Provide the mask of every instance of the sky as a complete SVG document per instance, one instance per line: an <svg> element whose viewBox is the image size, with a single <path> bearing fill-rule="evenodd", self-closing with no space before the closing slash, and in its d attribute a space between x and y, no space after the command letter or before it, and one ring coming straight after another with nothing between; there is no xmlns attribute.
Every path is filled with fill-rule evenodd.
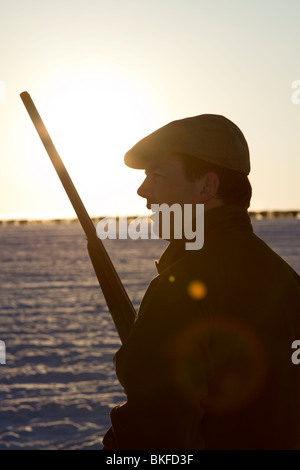
<svg viewBox="0 0 300 470"><path fill-rule="evenodd" d="M21 92L28 91L37 106L55 145L90 215L138 215L147 213L145 202L135 192L144 179L144 171L128 169L123 162L125 152L146 135L170 121L205 113L222 114L236 123L242 130L249 144L251 159L250 181L254 190L250 210L300 210L300 29L299 25L300 5L298 0L275 1L204 0L0 0L0 219L71 217L75 214L19 96Z"/></svg>

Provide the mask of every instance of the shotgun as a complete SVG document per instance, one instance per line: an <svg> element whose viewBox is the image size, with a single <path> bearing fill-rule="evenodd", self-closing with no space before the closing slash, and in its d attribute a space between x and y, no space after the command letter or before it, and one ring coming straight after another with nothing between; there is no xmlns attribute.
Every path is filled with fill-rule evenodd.
<svg viewBox="0 0 300 470"><path fill-rule="evenodd" d="M87 238L87 249L96 275L122 343L126 340L133 325L136 315L135 310L119 277L112 263L102 242L97 236L95 227L85 208L73 183L59 155L41 118L28 92L22 92L20 96L27 111L45 148L67 194Z"/></svg>

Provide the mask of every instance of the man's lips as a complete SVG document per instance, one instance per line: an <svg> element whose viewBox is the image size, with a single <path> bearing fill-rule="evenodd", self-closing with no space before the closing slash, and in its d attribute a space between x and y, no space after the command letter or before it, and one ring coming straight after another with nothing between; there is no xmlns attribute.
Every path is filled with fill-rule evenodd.
<svg viewBox="0 0 300 470"><path fill-rule="evenodd" d="M151 202L148 202L147 200L147 206L146 204L147 209L151 210L151 205L155 203Z"/></svg>

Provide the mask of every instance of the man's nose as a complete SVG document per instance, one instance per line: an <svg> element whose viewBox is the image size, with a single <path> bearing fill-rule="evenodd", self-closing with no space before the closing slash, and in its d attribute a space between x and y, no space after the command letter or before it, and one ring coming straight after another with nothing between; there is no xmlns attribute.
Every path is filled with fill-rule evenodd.
<svg viewBox="0 0 300 470"><path fill-rule="evenodd" d="M151 195L151 189L148 178L147 176L144 181L139 188L138 187L137 193L140 197L147 198L149 198Z"/></svg>

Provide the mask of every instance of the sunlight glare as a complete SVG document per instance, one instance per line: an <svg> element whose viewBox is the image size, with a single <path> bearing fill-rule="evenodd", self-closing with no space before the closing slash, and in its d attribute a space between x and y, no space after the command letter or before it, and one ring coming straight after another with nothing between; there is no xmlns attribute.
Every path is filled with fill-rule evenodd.
<svg viewBox="0 0 300 470"><path fill-rule="evenodd" d="M85 156L95 153L95 147L103 150L108 164L110 158L116 158L139 138L147 127L148 119L143 108L144 98L140 97L120 80L119 82L110 78L93 76L83 76L61 84L55 91L50 93L44 107L49 123L53 129L54 136L58 143L65 151L70 146L72 150L72 160L76 161L82 159L82 151Z"/></svg>
<svg viewBox="0 0 300 470"><path fill-rule="evenodd" d="M74 73L69 72L62 76L50 79L39 88L38 92L33 90L32 97L46 126L55 146L83 201L94 214L109 214L144 213L144 202L138 200L136 190L142 181L143 175L126 167L124 163L124 154L139 140L154 130L157 117L153 98L136 83L131 83L129 79L117 74L96 72ZM47 182L53 176L49 174L49 165L43 157L41 144L29 130L27 140L27 150L33 162L36 176Z"/></svg>
<svg viewBox="0 0 300 470"><path fill-rule="evenodd" d="M43 92L41 103L36 103L50 135L74 183L81 191L93 193L101 177L101 193L95 197L101 196L102 200L105 195L110 199L110 191L112 191L112 184L121 186L129 183L128 179L136 177L124 164L123 158L126 151L155 127L148 96L142 94L141 89L119 78L93 74L83 74L64 80L60 80L55 87Z"/></svg>

